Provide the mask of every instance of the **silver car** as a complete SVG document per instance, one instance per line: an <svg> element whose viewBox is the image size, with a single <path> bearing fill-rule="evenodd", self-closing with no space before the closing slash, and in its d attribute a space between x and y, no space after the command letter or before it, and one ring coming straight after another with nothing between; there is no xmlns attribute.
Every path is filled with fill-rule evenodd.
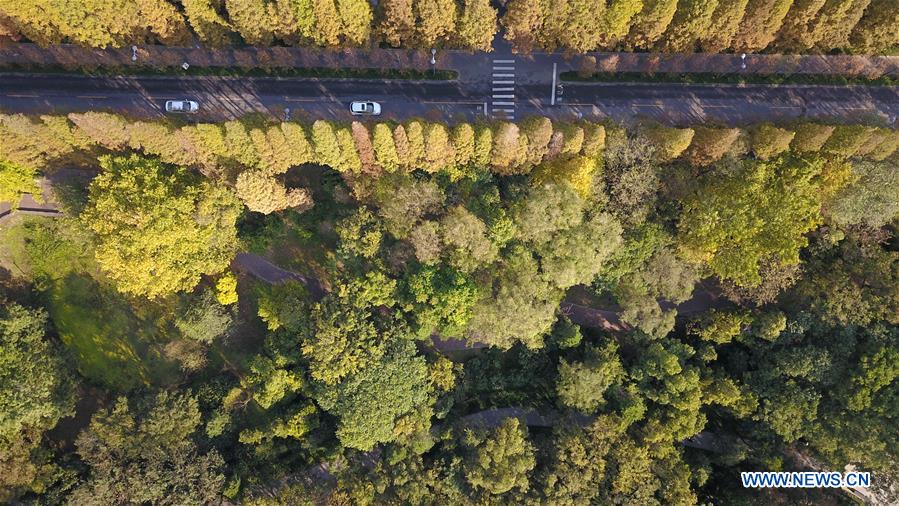
<svg viewBox="0 0 899 506"><path fill-rule="evenodd" d="M375 116L380 115L381 111L380 103L368 101L355 101L350 104L350 110L353 115L368 115Z"/></svg>
<svg viewBox="0 0 899 506"><path fill-rule="evenodd" d="M189 114L198 112L199 108L198 102L190 100L170 100L165 102L165 111L171 113L187 113Z"/></svg>

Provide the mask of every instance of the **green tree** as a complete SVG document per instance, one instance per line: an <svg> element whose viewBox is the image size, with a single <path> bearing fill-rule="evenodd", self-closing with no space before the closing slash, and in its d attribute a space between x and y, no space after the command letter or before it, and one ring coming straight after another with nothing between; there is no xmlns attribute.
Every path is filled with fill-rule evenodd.
<svg viewBox="0 0 899 506"><path fill-rule="evenodd" d="M539 264L530 252L519 246L514 248L505 255L506 259L496 270L493 281L484 292L485 298L475 306L467 334L472 340L507 349L519 341L532 350L542 347L544 334L549 333L556 318L555 314L564 293L540 276Z"/></svg>
<svg viewBox="0 0 899 506"><path fill-rule="evenodd" d="M492 48L492 42L497 30L497 12L491 5L490 0L463 0L462 8L456 28L457 35L462 46L473 50L491 52Z"/></svg>
<svg viewBox="0 0 899 506"><path fill-rule="evenodd" d="M706 33L712 21L712 17L718 5L718 0L679 0L675 14L660 43L660 48L667 52L694 52L699 39Z"/></svg>
<svg viewBox="0 0 899 506"><path fill-rule="evenodd" d="M348 376L360 372L375 363L385 353L386 339L379 331L367 308L356 308L345 302L329 300L324 300L314 307L311 315L312 325L311 331L301 346L302 353L310 362L309 368L312 378L327 385L335 385Z"/></svg>
<svg viewBox="0 0 899 506"><path fill-rule="evenodd" d="M642 0L612 0L606 8L601 19L600 24L601 35L600 44L605 47L612 47L619 42L620 39L627 35L633 19L643 8L643 4Z"/></svg>
<svg viewBox="0 0 899 506"><path fill-rule="evenodd" d="M220 12L221 6L221 0L182 0L182 5L186 16L193 30L203 43L213 46L225 46L230 42L231 26L224 18Z"/></svg>
<svg viewBox="0 0 899 506"><path fill-rule="evenodd" d="M363 206L358 209L351 215L339 221L335 226L336 231L340 239L340 249L350 254L360 256L364 258L373 258L379 251L383 235L383 226L373 213Z"/></svg>
<svg viewBox="0 0 899 506"><path fill-rule="evenodd" d="M226 336L231 332L234 321L232 312L225 306L218 302L212 291L205 291L196 297L189 297L184 299L178 314L175 319L175 326L184 337L196 341L207 344L211 344L217 340Z"/></svg>
<svg viewBox="0 0 899 506"><path fill-rule="evenodd" d="M301 330L309 309L306 303L309 298L309 293L305 286L298 281L291 280L284 283L273 285L258 285L257 290L257 314L266 323L268 330L275 331L283 327L292 333Z"/></svg>
<svg viewBox="0 0 899 506"><path fill-rule="evenodd" d="M455 25L457 17L457 3L453 0L413 0L413 8L416 19L418 38L425 47L430 47L449 38L455 31Z"/></svg>
<svg viewBox="0 0 899 506"><path fill-rule="evenodd" d="M735 50L744 51L757 51L765 48L774 40L794 0L763 0L749 4L732 45Z"/></svg>
<svg viewBox="0 0 899 506"><path fill-rule="evenodd" d="M553 134L553 129L551 121L545 117L532 117L524 120L520 126L520 130L523 135L527 136L528 141L527 150L527 163L533 166L538 165L542 162L548 151L548 147Z"/></svg>
<svg viewBox="0 0 899 506"><path fill-rule="evenodd" d="M267 46L272 44L274 37L271 24L268 19L265 0L226 0L225 5L231 25L241 36L248 45Z"/></svg>
<svg viewBox="0 0 899 506"><path fill-rule="evenodd" d="M481 439L471 435L466 442L469 452L468 458L463 462L463 470L466 480L474 487L495 495L503 494L514 489L524 492L529 489L529 475L536 465L535 451L528 439L527 428L515 418L507 418L494 430Z"/></svg>
<svg viewBox="0 0 899 506"><path fill-rule="evenodd" d="M678 3L678 0L645 0L642 9L634 18L627 39L627 45L641 49L650 49L661 38L674 18Z"/></svg>
<svg viewBox="0 0 899 506"><path fill-rule="evenodd" d="M852 163L853 182L841 190L831 199L826 208L828 216L837 224L844 225L863 223L873 228L883 227L899 213L899 182L895 176L897 168L896 163L856 161Z"/></svg>
<svg viewBox="0 0 899 506"><path fill-rule="evenodd" d="M768 160L780 154L789 149L791 143L796 133L786 129L778 128L768 123L764 123L751 130L750 137L751 148L757 159Z"/></svg>
<svg viewBox="0 0 899 506"><path fill-rule="evenodd" d="M373 133L373 148L375 152L375 156L376 164L388 173L395 172L399 167L399 159L392 131L387 123L377 123L374 128Z"/></svg>
<svg viewBox="0 0 899 506"><path fill-rule="evenodd" d="M429 378L427 365L422 357L416 355L414 342L402 340L393 340L379 361L349 377L334 387L320 389L315 398L325 410L338 417L337 436L343 446L364 451L371 450L376 444L394 441L403 434L403 427L410 425L414 428L417 420L419 430L428 431L431 412L431 398L428 393Z"/></svg>
<svg viewBox="0 0 899 506"><path fill-rule="evenodd" d="M5 303L0 310L0 386L0 453L6 453L26 431L33 431L38 434L53 428L60 419L74 414L75 392L68 366L60 349L44 336L48 317L44 310L31 310L15 303Z"/></svg>
<svg viewBox="0 0 899 506"><path fill-rule="evenodd" d="M731 47L745 13L749 0L720 0L715 10L708 28L705 33L700 36L700 46L704 52L720 52Z"/></svg>
<svg viewBox="0 0 899 506"><path fill-rule="evenodd" d="M591 282L599 273L621 243L621 225L608 213L598 213L582 221L583 223L553 235L550 240L536 249L541 258L541 268L544 275L556 286L561 289L567 289L578 284Z"/></svg>
<svg viewBox="0 0 899 506"><path fill-rule="evenodd" d="M336 3L342 27L342 36L344 43L352 45L363 45L368 42L371 36L372 14L371 6L368 0L337 0Z"/></svg>
<svg viewBox="0 0 899 506"><path fill-rule="evenodd" d="M3 160L0 160L0 202L6 202L10 203L13 209L17 208L23 194L28 193L40 198L40 188L36 182L37 175L35 171L26 167Z"/></svg>
<svg viewBox="0 0 899 506"><path fill-rule="evenodd" d="M480 297L479 289L471 277L461 272L444 266L440 267L426 266L409 276L404 283L404 309L411 314L419 337L428 337L434 332L448 336L460 335L471 317L471 310Z"/></svg>
<svg viewBox="0 0 899 506"><path fill-rule="evenodd" d="M794 264L799 262L798 252L807 242L805 235L820 222L820 189L815 179L821 172L821 162L795 157L783 157L771 162L745 162L742 170L736 175L722 176L717 174L699 186L696 192L685 200L679 228L681 245L687 260L707 262L718 277L730 279L741 285L757 285L761 280L758 272L760 262L767 257L776 258L780 264Z"/></svg>
<svg viewBox="0 0 899 506"><path fill-rule="evenodd" d="M829 49L847 47L851 31L858 23L871 0L831 0L826 2L810 25L810 33L809 38L818 48Z"/></svg>
<svg viewBox="0 0 899 506"><path fill-rule="evenodd" d="M498 256L497 246L489 239L487 226L476 216L461 205L457 205L449 210L440 222L440 233L442 242L445 246L445 250L449 255L449 264L464 272L471 272L483 266L490 265Z"/></svg>
<svg viewBox="0 0 899 506"><path fill-rule="evenodd" d="M202 420L196 399L188 394L170 394L164 392L135 404L135 408L122 396L111 409L102 409L93 415L90 426L81 433L76 440L77 452L90 469L87 479L72 493L70 500L80 504L103 503L149 503L167 505L207 504L219 500L224 483L222 457L214 450L203 454L193 437Z"/></svg>
<svg viewBox="0 0 899 506"><path fill-rule="evenodd" d="M668 127L661 125L654 125L646 129L645 134L655 146L657 159L661 162L669 162L680 156L690 145L694 135L694 130L690 128L678 128Z"/></svg>
<svg viewBox="0 0 899 506"><path fill-rule="evenodd" d="M102 157L100 162L105 171L90 184L88 205L80 217L96 237L96 261L123 293L157 298L174 292L191 290L199 281L202 275L216 275L227 268L237 247L235 222L239 213L238 201L225 189L208 182L199 181L183 169L134 155L128 157Z"/></svg>
<svg viewBox="0 0 899 506"><path fill-rule="evenodd" d="M827 0L795 0L790 8L778 33L776 43L778 47L783 47L797 51L802 51L813 47L816 42L813 37L813 33L809 28L811 23L824 5Z"/></svg>
<svg viewBox="0 0 899 506"><path fill-rule="evenodd" d="M493 146L490 163L495 168L496 172L502 175L510 175L518 173L517 168L525 160L527 153L527 147L523 146L519 127L515 123L503 122L497 126L493 136Z"/></svg>
<svg viewBox="0 0 899 506"><path fill-rule="evenodd" d="M147 23L150 31L156 38L160 42L167 45L186 45L192 38L185 19L176 7L164 0L137 0L141 19Z"/></svg>
<svg viewBox="0 0 899 506"><path fill-rule="evenodd" d="M407 174L397 174L391 176L381 177L375 185L373 196L378 206L378 214L383 218L385 227L389 233L398 238L403 239L409 236L414 226L426 215L440 211L444 200L444 195L436 183L428 180L420 180Z"/></svg>
<svg viewBox="0 0 899 506"><path fill-rule="evenodd" d="M415 34L415 16L413 10L413 0L386 0L379 2L380 14L376 30L384 39L388 44L394 47L408 46L414 40Z"/></svg>
<svg viewBox="0 0 899 506"><path fill-rule="evenodd" d="M899 45L899 30L895 27L899 26L899 0L872 0L871 4L865 11L860 21L854 28L850 36L850 41L853 48L869 54L880 53L892 47Z"/></svg>
<svg viewBox="0 0 899 506"><path fill-rule="evenodd" d="M506 4L507 12L501 19L501 23L505 29L504 38L512 44L514 51L521 53L529 53L539 45L538 41L547 15L546 4L543 0L536 1L530 0L511 0Z"/></svg>
<svg viewBox="0 0 899 506"><path fill-rule="evenodd" d="M832 134L824 144L821 149L825 152L838 157L847 158L853 156L867 141L873 133L873 128L862 125L839 125L834 129Z"/></svg>
<svg viewBox="0 0 899 506"><path fill-rule="evenodd" d="M790 146L792 150L798 153L811 152L816 152L820 150L831 136L835 129L834 126L811 123L802 123L796 127L796 133Z"/></svg>
<svg viewBox="0 0 899 506"><path fill-rule="evenodd" d="M475 146L475 129L468 123L459 123L452 128L451 139L455 156L455 163L459 168L468 166L473 161Z"/></svg>
<svg viewBox="0 0 899 506"><path fill-rule="evenodd" d="M792 380L788 380L775 386L773 384L763 397L757 416L757 419L768 424L772 430L787 442L792 442L801 437L809 431L816 419L821 396L811 388L804 387Z"/></svg>
<svg viewBox="0 0 899 506"><path fill-rule="evenodd" d="M625 372L618 356L618 345L613 341L600 348L587 345L583 352L583 360L569 362L564 359L560 359L556 388L557 394L562 405L576 409L589 415L605 403L604 394L609 387L623 380L625 376Z"/></svg>
<svg viewBox="0 0 899 506"><path fill-rule="evenodd" d="M740 135L740 129L721 129L702 127L697 127L691 143L689 147L683 154L686 160L691 164L695 166L703 166L711 164L718 160L725 155Z"/></svg>

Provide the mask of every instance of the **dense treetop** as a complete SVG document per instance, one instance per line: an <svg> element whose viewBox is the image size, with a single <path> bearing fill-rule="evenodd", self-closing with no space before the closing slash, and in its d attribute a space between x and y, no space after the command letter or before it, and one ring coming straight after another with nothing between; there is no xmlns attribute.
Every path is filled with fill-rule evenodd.
<svg viewBox="0 0 899 506"><path fill-rule="evenodd" d="M26 185L63 167L88 169L83 179L57 182L53 192L66 217L53 219L12 216L0 231L0 500L75 503L209 504L224 499L250 504L686 504L759 502L759 492L739 486L739 471L806 469L801 459L815 459L827 470L852 464L890 485L897 456L896 389L899 378L899 252L897 248L897 131L876 125L763 124L744 127L635 125L529 118L525 121L445 125L423 120L372 123L238 121L187 125L134 121L105 112L50 117L0 115L0 159L17 197ZM641 7L611 4L604 9L601 40L628 38L623 19L651 26L655 17L671 16L678 30L657 40L672 45L739 7L741 3L690 4L691 12L716 11L706 21L675 15L669 6L648 2ZM450 10L444 3L384 2L410 22L393 27L404 37L419 37L418 15ZM774 502L836 503L838 491L771 491ZM752 15L767 27L782 6L770 6L769 16ZM252 8L248 2L225 2L226 8ZM569 1L559 15L585 8Z"/></svg>

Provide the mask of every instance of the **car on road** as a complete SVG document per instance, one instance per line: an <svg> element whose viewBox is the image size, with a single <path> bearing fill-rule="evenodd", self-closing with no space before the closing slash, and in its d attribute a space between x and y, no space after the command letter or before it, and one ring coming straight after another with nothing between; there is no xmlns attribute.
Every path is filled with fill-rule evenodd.
<svg viewBox="0 0 899 506"><path fill-rule="evenodd" d="M190 100L168 100L165 104L165 111L171 113L194 113L198 112L199 108L198 102Z"/></svg>
<svg viewBox="0 0 899 506"><path fill-rule="evenodd" d="M369 115L373 116L380 115L381 111L380 103L368 101L355 101L350 104L350 110L353 115Z"/></svg>

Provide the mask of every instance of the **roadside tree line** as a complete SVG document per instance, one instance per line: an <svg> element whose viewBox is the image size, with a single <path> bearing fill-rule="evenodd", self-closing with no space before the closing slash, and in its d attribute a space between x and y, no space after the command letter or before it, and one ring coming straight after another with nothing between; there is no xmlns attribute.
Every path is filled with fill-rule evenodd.
<svg viewBox="0 0 899 506"><path fill-rule="evenodd" d="M510 0L500 21L490 0L383 0L374 7L366 0L105 0L62 3L55 0L0 0L0 34L17 39L26 38L43 45L67 42L94 47L119 47L132 44L190 45L194 39L213 47L244 43L257 46L304 45L331 47L356 47L376 44L409 48L449 47L488 51L500 25L517 51L527 52L538 49L577 52L600 50L691 52L753 51L826 52L836 49L868 54L885 52L899 45L899 0L613 0L596 2L589 0Z"/></svg>

